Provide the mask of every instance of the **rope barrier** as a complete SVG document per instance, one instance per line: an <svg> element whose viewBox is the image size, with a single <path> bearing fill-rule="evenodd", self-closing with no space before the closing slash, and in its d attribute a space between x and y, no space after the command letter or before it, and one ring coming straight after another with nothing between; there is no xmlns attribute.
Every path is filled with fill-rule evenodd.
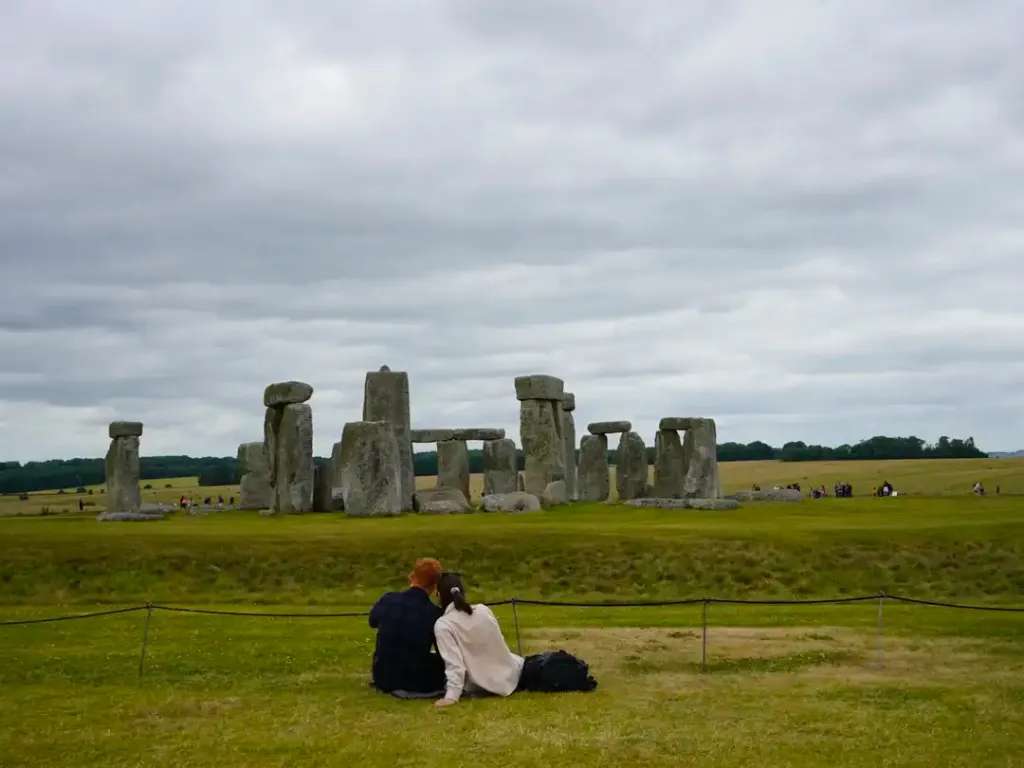
<svg viewBox="0 0 1024 768"><path fill-rule="evenodd" d="M834 605L866 602L887 599L902 603L987 612L1024 613L1024 607L969 604L923 599L880 592L870 595L798 600L792 599L691 598L672 600L634 601L567 601L512 598L489 602L490 607L510 605L514 608L519 605L578 608L612 608L667 607L706 604L773 606ZM95 612L28 619L0 621L0 626L28 625L96 618L142 611L159 611L220 616L263 618L321 619L326 618L357 618L369 616L369 611L305 613L290 612L286 613L209 609L154 604L140 605Z"/></svg>

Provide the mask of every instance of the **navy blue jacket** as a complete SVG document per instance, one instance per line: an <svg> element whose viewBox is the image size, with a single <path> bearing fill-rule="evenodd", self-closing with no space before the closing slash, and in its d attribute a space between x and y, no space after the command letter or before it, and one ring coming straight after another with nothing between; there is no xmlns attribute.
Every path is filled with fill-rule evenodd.
<svg viewBox="0 0 1024 768"><path fill-rule="evenodd" d="M372 668L374 685L382 691L406 690L416 692L442 691L445 687L444 663L439 654L431 652L434 645L434 623L443 613L423 589L412 587L402 592L385 593L374 605L369 616L370 627L378 630Z"/></svg>

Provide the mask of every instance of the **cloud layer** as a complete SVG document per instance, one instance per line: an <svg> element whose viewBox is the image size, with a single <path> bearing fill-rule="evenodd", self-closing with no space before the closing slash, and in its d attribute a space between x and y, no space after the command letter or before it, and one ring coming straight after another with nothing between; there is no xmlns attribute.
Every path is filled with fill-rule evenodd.
<svg viewBox="0 0 1024 768"><path fill-rule="evenodd" d="M344 422L360 417L363 374L384 364L410 372L414 426L502 426L518 436L513 376L537 371L558 374L577 395L578 422L629 417L649 440L661 415L714 415L721 440L848 442L875 434L972 435L989 450L1024 446L1024 180L1024 68L1019 66L1020 4L902 3L438 2L304 4L302 13L277 3L8 3L0 31L0 460L103 454L106 421L143 419L145 453L225 454L261 435L263 386L292 377L312 382L317 454L327 455Z"/></svg>

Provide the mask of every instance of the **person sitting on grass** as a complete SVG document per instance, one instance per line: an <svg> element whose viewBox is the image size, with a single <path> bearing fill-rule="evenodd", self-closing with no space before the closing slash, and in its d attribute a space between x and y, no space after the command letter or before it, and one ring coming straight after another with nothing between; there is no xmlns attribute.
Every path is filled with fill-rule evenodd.
<svg viewBox="0 0 1024 768"><path fill-rule="evenodd" d="M506 643L497 620L490 608L482 603L472 605L468 602L461 577L458 573L446 572L439 578L438 591L444 612L436 623L434 629L438 650L444 661L446 681L445 696L434 704L441 709L457 704L464 694L486 694L508 696L517 691L591 691L597 686L586 664L563 651L543 653L524 658L511 652Z"/></svg>
<svg viewBox="0 0 1024 768"><path fill-rule="evenodd" d="M409 579L410 586L406 591L385 593L370 610L369 626L377 630L376 643L372 666L373 685L379 690L403 698L437 698L443 694L445 679L444 661L434 652L434 624L441 615L441 610L431 599L443 569L437 559L425 558L417 560Z"/></svg>

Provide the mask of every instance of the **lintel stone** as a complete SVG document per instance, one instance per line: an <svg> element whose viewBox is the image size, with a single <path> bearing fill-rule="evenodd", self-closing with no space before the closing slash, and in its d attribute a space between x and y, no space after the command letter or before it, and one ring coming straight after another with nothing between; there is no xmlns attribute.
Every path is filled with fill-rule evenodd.
<svg viewBox="0 0 1024 768"><path fill-rule="evenodd" d="M122 437L138 437L142 435L143 431L143 425L141 422L121 421L116 421L109 424L109 435L111 439Z"/></svg>
<svg viewBox="0 0 1024 768"><path fill-rule="evenodd" d="M458 428L453 430L453 436L448 439L467 441L482 441L499 440L505 438L505 430L496 428Z"/></svg>
<svg viewBox="0 0 1024 768"><path fill-rule="evenodd" d="M564 384L563 380L553 376L540 374L515 377L515 384L516 396L518 400L562 400L564 392Z"/></svg>
<svg viewBox="0 0 1024 768"><path fill-rule="evenodd" d="M630 432L632 429L632 425L630 421L607 421L605 422L596 422L588 424L588 431L595 435Z"/></svg>
<svg viewBox="0 0 1024 768"><path fill-rule="evenodd" d="M264 395L264 406L269 407L278 407L290 404L302 403L310 399L313 393L313 387L307 383L295 381L273 383L265 388Z"/></svg>
<svg viewBox="0 0 1024 768"><path fill-rule="evenodd" d="M412 429L410 433L412 443L434 443L443 442L455 439L455 430L449 429Z"/></svg>
<svg viewBox="0 0 1024 768"><path fill-rule="evenodd" d="M659 429L664 430L686 431L697 428L706 424L710 419L698 417L666 417L660 420Z"/></svg>

